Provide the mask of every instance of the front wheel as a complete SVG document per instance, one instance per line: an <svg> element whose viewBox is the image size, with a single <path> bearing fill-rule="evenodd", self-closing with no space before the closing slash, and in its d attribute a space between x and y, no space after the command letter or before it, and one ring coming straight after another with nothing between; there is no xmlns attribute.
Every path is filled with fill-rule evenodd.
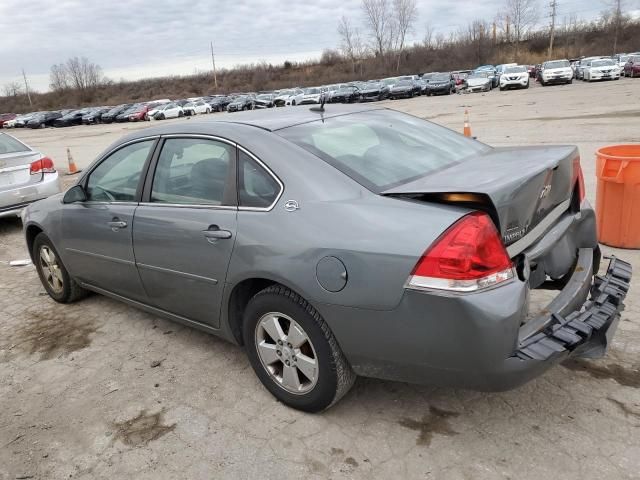
<svg viewBox="0 0 640 480"><path fill-rule="evenodd" d="M55 248L46 234L41 233L36 236L34 241L32 255L38 274L42 284L50 297L57 302L62 303L71 303L87 295L87 291L81 287L70 277Z"/></svg>
<svg viewBox="0 0 640 480"><path fill-rule="evenodd" d="M331 406L349 391L355 380L355 376L330 329L316 310L297 294L282 286L275 285L261 291L250 300L243 317L243 339L251 365L264 386L279 400L289 406L307 412L318 412Z"/></svg>

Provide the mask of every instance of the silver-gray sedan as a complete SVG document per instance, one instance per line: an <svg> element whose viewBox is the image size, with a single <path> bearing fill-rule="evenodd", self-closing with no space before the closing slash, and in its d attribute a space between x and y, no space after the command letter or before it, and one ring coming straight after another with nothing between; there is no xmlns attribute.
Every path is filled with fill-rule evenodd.
<svg viewBox="0 0 640 480"><path fill-rule="evenodd" d="M52 160L8 134L0 132L0 217L20 216L21 212L28 204L55 194L61 192L61 186L59 177Z"/></svg>
<svg viewBox="0 0 640 480"><path fill-rule="evenodd" d="M486 390L513 389L569 356L602 356L614 333L632 273L629 264L614 258L597 278L601 259L595 232L595 213L586 200L578 151L574 146L493 148L416 117L386 109L334 106L240 113L228 118L177 123L138 131L110 146L66 193L28 206L24 218L26 241L44 287L56 302L74 302L91 290L244 345L253 368L265 387L283 403L309 412L328 408L350 389L356 375ZM527 312L533 289L558 289L555 299L539 313Z"/></svg>

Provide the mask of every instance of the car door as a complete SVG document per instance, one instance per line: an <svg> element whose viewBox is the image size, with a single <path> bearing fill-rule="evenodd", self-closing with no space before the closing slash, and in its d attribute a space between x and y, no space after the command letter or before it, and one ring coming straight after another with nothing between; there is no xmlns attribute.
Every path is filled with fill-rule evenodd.
<svg viewBox="0 0 640 480"><path fill-rule="evenodd" d="M187 319L217 327L219 323L220 306L227 270L236 238L237 202L235 189L236 149L234 144L222 139L203 136L173 136L165 138L148 176L143 195L143 201L136 212L133 233L133 241L138 270L151 305Z"/></svg>
<svg viewBox="0 0 640 480"><path fill-rule="evenodd" d="M142 189L143 177L157 139L149 138L126 143L108 154L94 166L82 182L86 193L86 201L64 205L62 213L62 226L65 263L74 277L83 282L134 300L146 301L146 296L136 266L133 252L132 233L134 215Z"/></svg>

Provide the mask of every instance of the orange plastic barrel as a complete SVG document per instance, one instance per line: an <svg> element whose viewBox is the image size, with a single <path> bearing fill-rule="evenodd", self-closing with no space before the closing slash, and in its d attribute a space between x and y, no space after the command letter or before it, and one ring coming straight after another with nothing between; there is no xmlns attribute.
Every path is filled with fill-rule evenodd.
<svg viewBox="0 0 640 480"><path fill-rule="evenodd" d="M601 243L615 247L635 249L640 248L640 144L636 145L629 144L604 147L598 150L596 167L597 183L596 213L598 238Z"/></svg>

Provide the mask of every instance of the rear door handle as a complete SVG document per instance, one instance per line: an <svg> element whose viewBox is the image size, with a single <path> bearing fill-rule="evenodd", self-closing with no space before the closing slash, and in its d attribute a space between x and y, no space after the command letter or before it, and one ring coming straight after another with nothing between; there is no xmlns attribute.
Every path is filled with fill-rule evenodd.
<svg viewBox="0 0 640 480"><path fill-rule="evenodd" d="M213 240L214 241L220 239L229 239L232 237L232 233L227 230L222 230L216 225L210 225L208 229L203 231L204 236L209 240Z"/></svg>

